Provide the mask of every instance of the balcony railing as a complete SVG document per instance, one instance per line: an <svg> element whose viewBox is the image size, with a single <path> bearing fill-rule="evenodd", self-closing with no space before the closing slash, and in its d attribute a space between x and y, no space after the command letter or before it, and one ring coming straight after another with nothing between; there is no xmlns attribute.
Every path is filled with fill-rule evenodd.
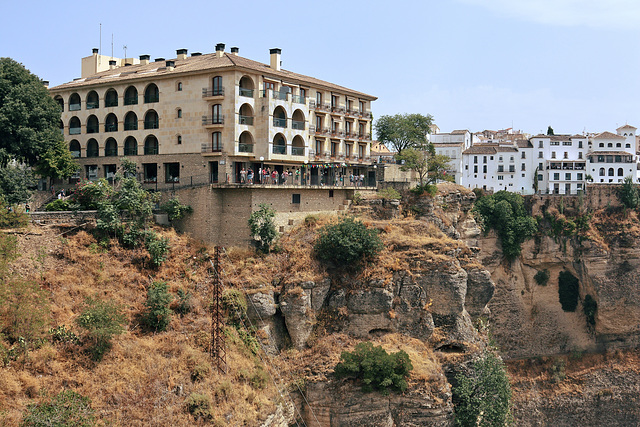
<svg viewBox="0 0 640 427"><path fill-rule="evenodd" d="M254 123L254 117L252 116L247 116L239 115L239 121L238 123L242 125L253 125Z"/></svg>
<svg viewBox="0 0 640 427"><path fill-rule="evenodd" d="M224 96L224 88L222 87L218 87L220 88L215 88L211 89L205 88L202 89L202 97Z"/></svg>
<svg viewBox="0 0 640 427"><path fill-rule="evenodd" d="M99 131L99 127L98 125L90 126L88 125L86 128L86 133L90 134L94 133L98 133Z"/></svg>
<svg viewBox="0 0 640 427"><path fill-rule="evenodd" d="M145 103L152 103L159 102L159 94L153 94L149 95L145 95L145 98L144 96Z"/></svg>
<svg viewBox="0 0 640 427"><path fill-rule="evenodd" d="M315 106L316 110L331 112L331 105L329 104L318 104Z"/></svg>
<svg viewBox="0 0 640 427"><path fill-rule="evenodd" d="M244 153L253 153L253 150L254 144L246 143L239 143L238 151Z"/></svg>
<svg viewBox="0 0 640 427"><path fill-rule="evenodd" d="M144 149L144 154L147 155L157 155L158 153L158 147L156 146L145 146Z"/></svg>
<svg viewBox="0 0 640 427"><path fill-rule="evenodd" d="M286 101L287 99L287 92L282 92L273 90L272 95L273 99L284 100Z"/></svg>
<svg viewBox="0 0 640 427"><path fill-rule="evenodd" d="M286 154L286 146L277 145L273 145L272 152L274 154Z"/></svg>
<svg viewBox="0 0 640 427"><path fill-rule="evenodd" d="M81 104L79 103L77 104L69 104L69 111L77 111L81 109Z"/></svg>
<svg viewBox="0 0 640 427"><path fill-rule="evenodd" d="M105 124L105 132L115 132L118 130L118 126L117 123L113 123L111 124Z"/></svg>
<svg viewBox="0 0 640 427"><path fill-rule="evenodd" d="M344 114L345 112L345 107L339 106L332 106L331 109L332 112L335 113Z"/></svg>
<svg viewBox="0 0 640 427"><path fill-rule="evenodd" d="M70 127L69 130L69 135L76 135L81 133L81 127Z"/></svg>
<svg viewBox="0 0 640 427"><path fill-rule="evenodd" d="M129 147L124 149L124 155L127 156L132 156L137 155L137 147L132 147L134 148Z"/></svg>
<svg viewBox="0 0 640 427"><path fill-rule="evenodd" d="M329 135L330 133L330 129L328 128L318 128L320 127L316 128L316 134L321 135Z"/></svg>
<svg viewBox="0 0 640 427"><path fill-rule="evenodd" d="M81 153L79 152L81 151L70 151L72 157L75 158L80 158Z"/></svg>
<svg viewBox="0 0 640 427"><path fill-rule="evenodd" d="M286 128L287 126L287 119L273 117L273 126L276 127Z"/></svg>
<svg viewBox="0 0 640 427"><path fill-rule="evenodd" d="M371 134L369 133L359 133L358 135L358 139L365 140L370 140L371 138Z"/></svg>
<svg viewBox="0 0 640 427"><path fill-rule="evenodd" d="M305 153L305 149L304 147L300 147L292 146L291 150L291 154L295 156L303 156Z"/></svg>
<svg viewBox="0 0 640 427"><path fill-rule="evenodd" d="M110 149L105 149L105 155L106 157L110 157L117 156L117 148L112 148Z"/></svg>
<svg viewBox="0 0 640 427"><path fill-rule="evenodd" d="M138 103L138 96L137 95L135 96L124 97L124 105L137 105Z"/></svg>
<svg viewBox="0 0 640 427"><path fill-rule="evenodd" d="M367 111L360 111L357 113L361 116L360 117L367 119L371 118L371 113Z"/></svg>
<svg viewBox="0 0 640 427"><path fill-rule="evenodd" d="M314 100L310 100L309 103L309 108L316 108L316 101Z"/></svg>
<svg viewBox="0 0 640 427"><path fill-rule="evenodd" d="M224 124L224 115L218 115L214 116L202 116L202 124L206 126L207 125L220 125Z"/></svg>
<svg viewBox="0 0 640 427"><path fill-rule="evenodd" d="M94 109L99 108L99 101L88 101L86 104L86 109Z"/></svg>
<svg viewBox="0 0 640 427"><path fill-rule="evenodd" d="M206 143L201 145L201 151L202 153L211 152L221 152L223 149L223 145L221 144Z"/></svg>
<svg viewBox="0 0 640 427"><path fill-rule="evenodd" d="M158 129L159 127L159 121L157 120L145 120L144 123L144 129Z"/></svg>
<svg viewBox="0 0 640 427"><path fill-rule="evenodd" d="M108 99L106 100L105 101L105 107L114 107L118 106L118 100L116 99Z"/></svg>
<svg viewBox="0 0 640 427"><path fill-rule="evenodd" d="M86 157L98 157L98 150L87 150L86 153Z"/></svg>
<svg viewBox="0 0 640 427"><path fill-rule="evenodd" d="M126 131L137 130L138 128L138 123L136 122L125 122L124 126L124 130Z"/></svg>
<svg viewBox="0 0 640 427"><path fill-rule="evenodd" d="M252 89L250 89L239 87L239 95L245 97L251 97L251 99L254 95L254 90Z"/></svg>
<svg viewBox="0 0 640 427"><path fill-rule="evenodd" d="M293 95L292 98L293 103L306 104L306 98L302 96L298 95Z"/></svg>
<svg viewBox="0 0 640 427"><path fill-rule="evenodd" d="M346 109L346 114L352 116L358 116L360 111L351 109Z"/></svg>
<svg viewBox="0 0 640 427"><path fill-rule="evenodd" d="M304 130L305 128L305 122L303 121L298 121L292 120L292 129L299 130Z"/></svg>

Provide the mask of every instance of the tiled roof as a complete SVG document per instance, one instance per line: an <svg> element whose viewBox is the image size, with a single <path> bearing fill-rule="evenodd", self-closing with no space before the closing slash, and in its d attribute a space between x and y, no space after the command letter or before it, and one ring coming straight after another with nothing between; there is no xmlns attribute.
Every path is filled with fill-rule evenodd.
<svg viewBox="0 0 640 427"><path fill-rule="evenodd" d="M499 146L497 150L497 151L502 152L516 152L519 150L515 147L511 146Z"/></svg>
<svg viewBox="0 0 640 427"><path fill-rule="evenodd" d="M625 137L611 133L611 132L606 131L604 132L603 132L594 136L593 138L596 139L625 139Z"/></svg>
<svg viewBox="0 0 640 427"><path fill-rule="evenodd" d="M533 148L533 144L528 140L517 140L516 143L519 149L520 148Z"/></svg>
<svg viewBox="0 0 640 427"><path fill-rule="evenodd" d="M236 67L242 68L263 74L267 77L294 83L304 84L342 92L355 96L373 100L378 99L370 95L352 90L341 86L318 79L284 70L274 70L268 65L232 54L224 53L220 58L214 53L178 59L173 59L176 67L171 71L165 67L165 61L151 62L147 64L139 64L116 68L98 73L85 78L76 80L50 88L51 92L104 83L133 81L147 79L153 76L159 78L189 73L196 73L211 70L219 70Z"/></svg>
<svg viewBox="0 0 640 427"><path fill-rule="evenodd" d="M576 134L571 136L572 139L578 138L585 139L587 138L587 136L578 134Z"/></svg>
<svg viewBox="0 0 640 427"><path fill-rule="evenodd" d="M496 154L497 152L498 145L496 144L480 144L478 145L474 145L469 148L462 153L464 154Z"/></svg>
<svg viewBox="0 0 640 427"><path fill-rule="evenodd" d="M615 130L626 129L631 129L636 130L637 128L633 126L626 124L625 125L618 128Z"/></svg>
<svg viewBox="0 0 640 427"><path fill-rule="evenodd" d="M571 137L571 136L567 134L549 135L542 134L538 134L533 137L534 138L548 138L552 141L569 141Z"/></svg>
<svg viewBox="0 0 640 427"><path fill-rule="evenodd" d="M455 130L451 132L452 135L461 134L465 134L470 131L467 130Z"/></svg>
<svg viewBox="0 0 640 427"><path fill-rule="evenodd" d="M586 156L603 155L621 155L632 156L633 154L623 151L592 151L586 154L588 155Z"/></svg>

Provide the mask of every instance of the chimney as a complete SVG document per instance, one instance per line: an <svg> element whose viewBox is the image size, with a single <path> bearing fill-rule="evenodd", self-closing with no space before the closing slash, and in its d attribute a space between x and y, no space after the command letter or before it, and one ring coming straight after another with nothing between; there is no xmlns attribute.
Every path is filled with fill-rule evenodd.
<svg viewBox="0 0 640 427"><path fill-rule="evenodd" d="M43 80L42 79L42 83L46 89L47 88L49 87L49 81Z"/></svg>
<svg viewBox="0 0 640 427"><path fill-rule="evenodd" d="M178 49L177 52L177 59L179 60L183 60L187 58L188 50L186 49Z"/></svg>
<svg viewBox="0 0 640 427"><path fill-rule="evenodd" d="M279 48L272 48L274 49L270 49L270 67L275 70L280 71L280 67L281 59L280 61L281 53L281 49Z"/></svg>
<svg viewBox="0 0 640 427"><path fill-rule="evenodd" d="M165 61L165 58L156 58L155 57L154 62L160 62Z"/></svg>
<svg viewBox="0 0 640 427"><path fill-rule="evenodd" d="M148 65L149 63L150 55L140 55L139 57L141 66L142 65Z"/></svg>
<svg viewBox="0 0 640 427"><path fill-rule="evenodd" d="M166 67L169 71L173 71L173 70L175 66L175 61L171 60L167 60L166 63Z"/></svg>
<svg viewBox="0 0 640 427"><path fill-rule="evenodd" d="M116 68L116 63L118 62L114 60L110 60L109 63L109 69L111 70Z"/></svg>
<svg viewBox="0 0 640 427"><path fill-rule="evenodd" d="M97 55L99 51L99 49L97 48L93 48L92 51L93 55Z"/></svg>
<svg viewBox="0 0 640 427"><path fill-rule="evenodd" d="M223 55L225 47L225 44L223 43L218 43L215 48L216 50L216 57L221 58Z"/></svg>
<svg viewBox="0 0 640 427"><path fill-rule="evenodd" d="M237 47L232 47L231 50L232 54L235 54L233 55L238 56L239 52L239 48Z"/></svg>
<svg viewBox="0 0 640 427"><path fill-rule="evenodd" d="M191 57L195 57L200 56L203 54L200 52L193 52L191 55Z"/></svg>

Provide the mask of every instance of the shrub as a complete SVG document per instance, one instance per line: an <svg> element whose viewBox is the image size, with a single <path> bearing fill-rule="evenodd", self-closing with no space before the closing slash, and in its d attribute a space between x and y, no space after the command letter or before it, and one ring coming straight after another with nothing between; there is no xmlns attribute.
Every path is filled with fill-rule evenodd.
<svg viewBox="0 0 640 427"><path fill-rule="evenodd" d="M166 282L153 282L148 290L147 299L145 303L146 311L143 319L147 326L155 331L164 331L170 322L171 318L171 311L169 306L173 298L169 293Z"/></svg>
<svg viewBox="0 0 640 427"><path fill-rule="evenodd" d="M269 375L266 371L261 368L257 368L256 370L250 378L249 382L254 389L260 390L266 388L269 381Z"/></svg>
<svg viewBox="0 0 640 427"><path fill-rule="evenodd" d="M477 200L485 196L485 191L481 188L476 187L472 189L472 191L475 195Z"/></svg>
<svg viewBox="0 0 640 427"><path fill-rule="evenodd" d="M193 212L192 206L181 204L177 197L173 197L165 203L160 206L161 209L168 214L168 219L171 221L178 220L182 218L186 215Z"/></svg>
<svg viewBox="0 0 640 427"><path fill-rule="evenodd" d="M69 201L61 199L57 199L52 202L47 204L45 207L45 211L67 211L71 210L71 205Z"/></svg>
<svg viewBox="0 0 640 427"><path fill-rule="evenodd" d="M383 245L382 241L378 235L378 231L373 229L369 229L360 221L358 221L351 217L347 217L334 224L329 224L321 228L314 247L318 257L323 260L332 262L339 266L349 266L354 267L364 261L370 260L376 256L382 249Z"/></svg>
<svg viewBox="0 0 640 427"><path fill-rule="evenodd" d="M19 209L14 206L13 207L7 203L2 195L0 195L0 229L7 228L23 228L27 226L29 222L29 216L20 209Z"/></svg>
<svg viewBox="0 0 640 427"><path fill-rule="evenodd" d="M242 323L246 317L247 309L247 301L243 293L235 289L224 289L222 296L222 307L226 314L229 323L235 326L242 326Z"/></svg>
<svg viewBox="0 0 640 427"><path fill-rule="evenodd" d="M638 189L638 186L633 183L633 179L630 175L624 178L623 184L619 192L619 197L622 204L626 207L632 209L637 209L640 205L640 193Z"/></svg>
<svg viewBox="0 0 640 427"><path fill-rule="evenodd" d="M270 251L272 243L273 243L277 236L276 226L274 221L275 215L275 211L268 204L262 203L256 211L252 212L248 221L251 234L255 241L259 251L266 253Z"/></svg>
<svg viewBox="0 0 640 427"><path fill-rule="evenodd" d="M75 321L77 325L85 331L84 339L90 341L91 345L89 350L94 360L100 361L106 353L111 347L111 341L112 337L123 333L126 321L125 317L121 312L118 306L112 303L88 298L85 303L85 308Z"/></svg>
<svg viewBox="0 0 640 427"><path fill-rule="evenodd" d="M20 341L24 351L38 344L46 335L51 318L48 293L40 287L39 283L19 279L15 280L0 280L0 331L4 332L11 341Z"/></svg>
<svg viewBox="0 0 640 427"><path fill-rule="evenodd" d="M211 400L209 396L204 394L196 393L191 393L185 401L185 404L189 413L191 413L196 419L201 418L207 420L212 418L211 407Z"/></svg>
<svg viewBox="0 0 640 427"><path fill-rule="evenodd" d="M52 397L40 403L29 404L23 416L22 426L27 427L51 426L66 427L85 427L94 426L96 422L94 411L91 407L91 399L71 390L65 390Z"/></svg>
<svg viewBox="0 0 640 427"><path fill-rule="evenodd" d="M452 388L455 413L455 422L457 426L503 426L512 422L511 411L511 390L504 363L494 353L486 352L481 357L472 363L468 372L460 372L456 374L454 387Z"/></svg>
<svg viewBox="0 0 640 427"><path fill-rule="evenodd" d="M185 292L183 289L178 289L177 293L178 297L178 302L175 308L176 313L181 314L179 315L184 315L188 313L192 310L193 306L191 299L192 296L190 292L188 291Z"/></svg>
<svg viewBox="0 0 640 427"><path fill-rule="evenodd" d="M432 197L436 195L438 190L436 185L432 184L426 184L422 185L418 185L410 190L414 195L419 196L425 193L429 196Z"/></svg>
<svg viewBox="0 0 640 427"><path fill-rule="evenodd" d="M86 210L97 210L99 202L107 200L113 195L113 188L106 179L103 178L96 181L84 181L77 184L72 194L71 200L81 209Z"/></svg>
<svg viewBox="0 0 640 427"><path fill-rule="evenodd" d="M389 354L380 346L375 346L370 342L362 342L357 344L353 352L342 351L340 361L336 366L334 371L337 378L351 377L362 381L362 390L368 392L379 389L383 394L388 394L389 390L404 391L407 387L406 379L413 367L407 353L401 350L395 353Z"/></svg>
<svg viewBox="0 0 640 427"><path fill-rule="evenodd" d="M402 198L400 193L392 187L387 187L377 192L377 197L383 199L387 199L398 200Z"/></svg>
<svg viewBox="0 0 640 427"><path fill-rule="evenodd" d="M63 343L78 344L80 343L79 337L64 325L57 326L59 327L49 329L49 332L52 342L56 343L57 342Z"/></svg>
<svg viewBox="0 0 640 427"><path fill-rule="evenodd" d="M145 233L145 246L150 256L150 262L153 267L158 267L166 260L168 252L170 248L169 242L168 238L159 238L155 232L152 231Z"/></svg>
<svg viewBox="0 0 640 427"><path fill-rule="evenodd" d="M559 273L558 284L559 300L564 311L570 312L574 312L577 308L579 297L579 280L568 271L563 271Z"/></svg>
<svg viewBox="0 0 640 427"><path fill-rule="evenodd" d="M307 215L304 220L304 222L305 226L310 227L314 226L316 225L318 221L318 217L314 215Z"/></svg>
<svg viewBox="0 0 640 427"><path fill-rule="evenodd" d="M584 299L583 304L583 310L587 320L587 323L591 326L595 326L596 321L595 317L597 310L597 303L591 295L587 294Z"/></svg>
<svg viewBox="0 0 640 427"><path fill-rule="evenodd" d="M364 198L361 193L356 191L353 195L352 199L352 203L355 205L360 205L364 200Z"/></svg>
<svg viewBox="0 0 640 427"><path fill-rule="evenodd" d="M550 277L549 271L546 269L538 271L535 275L534 278L538 285L542 286L546 286Z"/></svg>

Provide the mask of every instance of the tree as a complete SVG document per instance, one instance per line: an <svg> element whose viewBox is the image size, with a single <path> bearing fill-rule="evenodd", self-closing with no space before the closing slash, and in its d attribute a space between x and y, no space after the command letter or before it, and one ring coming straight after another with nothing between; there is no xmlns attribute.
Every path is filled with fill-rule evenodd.
<svg viewBox="0 0 640 427"><path fill-rule="evenodd" d="M640 193L637 186L633 182L633 180L631 176L624 177L624 181L619 193L620 200L623 205L628 208L633 209L640 207Z"/></svg>
<svg viewBox="0 0 640 427"><path fill-rule="evenodd" d="M387 145L387 147L392 148L398 153L410 147L423 147L427 142L426 136L429 132L434 118L430 115L425 116L420 114L397 114L393 116L383 115L376 121L375 126L378 141Z"/></svg>
<svg viewBox="0 0 640 427"><path fill-rule="evenodd" d="M31 73L21 64L9 58L0 58L0 167L6 166L12 159L30 166L35 165L43 154L47 152L58 143L63 140L60 130L61 111L59 106L51 97L39 78Z"/></svg>
<svg viewBox="0 0 640 427"><path fill-rule="evenodd" d="M383 244L376 229L368 229L364 223L356 220L352 217L347 217L334 224L330 224L323 227L320 231L316 242L314 248L319 258L323 260L332 262L340 266L355 267L359 266L361 262L369 260L375 257L383 249Z"/></svg>
<svg viewBox="0 0 640 427"><path fill-rule="evenodd" d="M63 140L59 140L52 143L44 153L40 157L35 165L35 169L38 174L43 177L58 178L67 178L74 174L79 168L78 162L73 158L66 144Z"/></svg>
<svg viewBox="0 0 640 427"><path fill-rule="evenodd" d="M144 316L145 324L155 331L165 331L170 322L171 318L171 310L169 306L173 299L172 295L168 291L168 286L166 282L153 282L151 286L149 287L147 299L145 303L146 311Z"/></svg>
<svg viewBox="0 0 640 427"><path fill-rule="evenodd" d="M446 174L446 170L450 167L450 159L448 156L435 154L435 149L431 143L428 143L421 147L411 147L404 150L396 155L396 159L403 161L403 165L401 166L401 170L406 171L414 171L418 173L421 187L426 184L432 184L438 181L454 181L454 176Z"/></svg>
<svg viewBox="0 0 640 427"><path fill-rule="evenodd" d="M36 181L30 168L20 165L10 164L5 167L0 167L0 194L2 194L5 200L9 205L13 205L25 203L29 200L32 194L32 190L36 185Z"/></svg>
<svg viewBox="0 0 640 427"><path fill-rule="evenodd" d="M539 185L538 172L539 170L537 166L534 173L533 187L535 195L536 194L538 193Z"/></svg>
<svg viewBox="0 0 640 427"><path fill-rule="evenodd" d="M548 126L547 133L548 136L552 136L554 135L554 131L552 127L550 126Z"/></svg>
<svg viewBox="0 0 640 427"><path fill-rule="evenodd" d="M253 212L250 216L248 223L250 229L251 235L254 239L259 250L266 253L270 252L271 245L277 236L276 226L274 220L276 212L267 204L264 203L259 205L258 210Z"/></svg>
<svg viewBox="0 0 640 427"><path fill-rule="evenodd" d="M75 321L78 326L85 330L85 339L91 342L90 351L94 360L99 361L103 358L104 354L111 348L111 341L112 337L123 333L126 320L119 307L113 303L89 298L86 301L86 307Z"/></svg>

